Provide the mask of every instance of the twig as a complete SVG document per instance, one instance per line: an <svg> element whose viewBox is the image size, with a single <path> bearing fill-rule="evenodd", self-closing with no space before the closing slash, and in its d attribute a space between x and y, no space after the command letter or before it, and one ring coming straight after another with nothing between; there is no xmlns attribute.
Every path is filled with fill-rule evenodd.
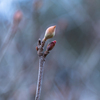
<svg viewBox="0 0 100 100"><path fill-rule="evenodd" d="M46 31L45 35L42 41L41 40L40 38L38 41L38 46L36 47L37 53L39 57L39 69L38 76L37 87L35 100L39 100L40 98L42 84L43 76L44 65L46 56L48 55L50 50L52 50L56 43L56 41L54 41L47 45L46 51L44 53L43 51L46 40L53 37L55 34L55 27L57 26L52 26L50 27L46 30Z"/></svg>
<svg viewBox="0 0 100 100"><path fill-rule="evenodd" d="M14 15L13 19L13 23L11 27L10 33L5 40L1 48L0 49L0 63L2 59L7 49L7 48L14 37L18 29L18 26L22 18L22 12L21 11L17 11Z"/></svg>
<svg viewBox="0 0 100 100"><path fill-rule="evenodd" d="M43 76L44 64L45 60L44 62L44 58L40 57L39 58L39 68L38 77L37 88L35 100L39 100L40 98L41 91L42 83Z"/></svg>
<svg viewBox="0 0 100 100"><path fill-rule="evenodd" d="M10 32L9 36L7 36L0 50L0 63L2 59L10 43L14 37L18 28L17 25L16 27L12 27L11 32L10 30L11 34Z"/></svg>
<svg viewBox="0 0 100 100"><path fill-rule="evenodd" d="M47 52L45 56L44 56L43 52L43 48L45 44L46 43L42 41L42 43L40 39L39 38L38 42L38 46L37 49L38 47L37 53L39 57L39 65L38 78L37 87L35 100L39 100L40 99L41 89L42 85L43 73L44 68L45 58L48 54Z"/></svg>

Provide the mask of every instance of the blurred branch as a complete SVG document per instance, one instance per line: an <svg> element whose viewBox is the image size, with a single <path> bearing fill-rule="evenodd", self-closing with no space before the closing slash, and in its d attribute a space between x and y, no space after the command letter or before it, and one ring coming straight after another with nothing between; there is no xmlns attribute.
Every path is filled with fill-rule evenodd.
<svg viewBox="0 0 100 100"><path fill-rule="evenodd" d="M13 24L11 28L10 33L5 40L1 48L0 53L0 63L2 59L7 49L7 48L14 37L18 29L18 26L22 18L22 12L21 11L17 11L14 15L13 20Z"/></svg>

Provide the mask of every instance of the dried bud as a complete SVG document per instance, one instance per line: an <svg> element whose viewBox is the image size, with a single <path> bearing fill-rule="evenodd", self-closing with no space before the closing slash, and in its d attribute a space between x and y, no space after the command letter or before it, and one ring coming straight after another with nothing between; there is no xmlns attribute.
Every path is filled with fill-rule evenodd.
<svg viewBox="0 0 100 100"><path fill-rule="evenodd" d="M54 40L54 41L47 45L47 51L49 51L53 49L56 43L56 40Z"/></svg>
<svg viewBox="0 0 100 100"><path fill-rule="evenodd" d="M52 26L50 27L46 30L45 35L43 41L47 41L46 40L55 36L55 30L56 26Z"/></svg>
<svg viewBox="0 0 100 100"><path fill-rule="evenodd" d="M38 52L38 47L36 45L36 49Z"/></svg>
<svg viewBox="0 0 100 100"><path fill-rule="evenodd" d="M14 14L13 21L13 23L17 24L21 21L22 17L22 12L20 10L18 11Z"/></svg>

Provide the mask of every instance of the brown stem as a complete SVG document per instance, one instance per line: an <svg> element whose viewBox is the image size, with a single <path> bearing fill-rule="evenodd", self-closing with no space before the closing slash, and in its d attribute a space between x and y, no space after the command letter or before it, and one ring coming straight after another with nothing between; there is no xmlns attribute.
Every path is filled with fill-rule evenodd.
<svg viewBox="0 0 100 100"><path fill-rule="evenodd" d="M38 41L38 46L36 46L37 53L39 57L39 67L38 78L37 87L35 100L39 100L40 98L41 90L43 77L44 64L46 56L50 53L49 52L47 49L43 54L43 50L45 43L45 41L42 41L42 43L40 38Z"/></svg>
<svg viewBox="0 0 100 100"><path fill-rule="evenodd" d="M43 40L42 42L40 38L38 41L38 47L37 45L38 50L37 48L37 53L39 57L39 65L38 78L37 87L35 100L39 100L40 99L41 89L42 85L43 75L44 66L45 58L43 52L43 48L45 44L45 40L43 43Z"/></svg>
<svg viewBox="0 0 100 100"><path fill-rule="evenodd" d="M44 57L39 57L39 67L38 78L37 87L35 100L39 100L40 98L41 90L43 77L44 64L45 60L44 61Z"/></svg>

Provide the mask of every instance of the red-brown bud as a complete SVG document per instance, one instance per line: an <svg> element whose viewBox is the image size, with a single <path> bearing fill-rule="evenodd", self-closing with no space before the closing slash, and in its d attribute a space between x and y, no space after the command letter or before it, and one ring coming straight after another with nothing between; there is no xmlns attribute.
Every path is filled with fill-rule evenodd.
<svg viewBox="0 0 100 100"><path fill-rule="evenodd" d="M13 23L17 24L21 21L22 17L23 16L21 11L19 10L20 11L15 12L13 19Z"/></svg>
<svg viewBox="0 0 100 100"><path fill-rule="evenodd" d="M53 49L56 43L56 40L53 41L49 44L47 46L47 51L49 51Z"/></svg>
<svg viewBox="0 0 100 100"><path fill-rule="evenodd" d="M38 47L36 45L36 49L38 52Z"/></svg>

